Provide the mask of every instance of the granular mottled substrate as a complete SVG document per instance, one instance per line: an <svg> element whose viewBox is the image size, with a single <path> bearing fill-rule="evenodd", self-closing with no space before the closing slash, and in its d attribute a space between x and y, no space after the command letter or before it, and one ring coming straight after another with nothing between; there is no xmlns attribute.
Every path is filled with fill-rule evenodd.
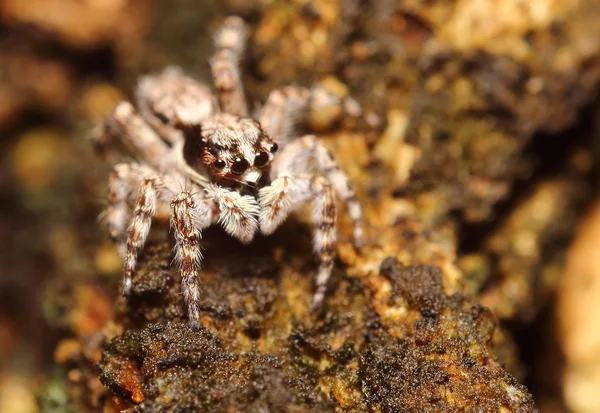
<svg viewBox="0 0 600 413"><path fill-rule="evenodd" d="M376 278L392 286L386 311L404 308L406 316L385 325L375 308L369 304L371 291L362 287L357 280L343 278L337 283L329 308L319 317L307 313L304 304L298 304L279 293L280 284L298 283L297 293L308 288L301 262L293 265L294 273L290 274L268 258L261 257L267 264L253 265L252 250L241 256L241 269L204 279L206 295L203 301L205 327L198 331L191 330L179 313L169 313L169 305L182 306L181 298L177 291L178 276L174 270L160 271L169 258L168 248L151 248L135 282L138 286L132 305L122 304L123 317L135 316L125 321L127 330L106 343L100 363L101 381L119 401L118 406L130 405L133 412L164 412L193 411L214 412L237 411L306 412L352 411L411 412L502 411L535 412L531 394L498 364L493 349L494 319L489 311L458 293L449 296L444 293L440 268L420 265L403 267L394 257L385 259ZM162 311L168 322L154 322L155 311ZM219 259L215 259L207 271L220 267ZM142 305L135 298L148 297Z"/></svg>
<svg viewBox="0 0 600 413"><path fill-rule="evenodd" d="M388 258L382 264L381 273L392 281L396 296L404 297L410 310L418 310L421 315L407 327L411 333L404 339L397 339L376 323L368 327L367 342L360 355L360 377L368 408L377 408L385 412L414 412L418 411L437 412L478 411L487 412L507 410L522 412L535 411L532 398L528 391L503 369L493 355L492 341L495 325L493 316L486 308L474 303L457 293L449 297L443 293L439 268L426 266L403 267L393 258Z"/></svg>

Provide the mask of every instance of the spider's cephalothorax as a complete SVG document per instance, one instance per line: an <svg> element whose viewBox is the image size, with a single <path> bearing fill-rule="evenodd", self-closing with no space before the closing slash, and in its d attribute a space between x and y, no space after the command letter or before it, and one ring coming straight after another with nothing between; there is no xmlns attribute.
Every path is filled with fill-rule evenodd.
<svg viewBox="0 0 600 413"><path fill-rule="evenodd" d="M216 37L217 50L211 62L216 96L204 85L183 74L178 68L168 68L159 74L142 78L136 91L137 111L129 102L120 102L96 138L99 145L114 144L134 158L135 162L117 164L109 180L109 206L106 213L109 234L119 245L124 257L123 294L130 294L133 274L136 268L138 251L143 247L158 206L164 204L170 207L172 228L175 239L175 255L182 277L182 288L192 326L199 326L199 275L201 263L200 232L214 223L220 224L229 234L245 243L251 242L256 233L270 234L295 210L308 202L312 204L312 218L314 222L314 249L320 259L313 305L317 306L322 302L333 265L337 241L335 191L347 204L349 214L354 223L354 239L357 244L362 243L361 209L349 180L325 146L313 134L295 138L293 134L293 119L310 107L323 104L323 91L290 86L272 91L259 113L258 120L250 119L237 66L246 37L245 25L239 17L228 17ZM133 211L129 206L133 199Z"/></svg>
<svg viewBox="0 0 600 413"><path fill-rule="evenodd" d="M234 183L256 186L260 180L268 171L274 156L278 149L278 145L267 135L258 122L252 119L224 113L215 115L196 125L183 126L185 141L183 152L185 161L199 172L205 171L209 174L212 180L226 186L230 186Z"/></svg>

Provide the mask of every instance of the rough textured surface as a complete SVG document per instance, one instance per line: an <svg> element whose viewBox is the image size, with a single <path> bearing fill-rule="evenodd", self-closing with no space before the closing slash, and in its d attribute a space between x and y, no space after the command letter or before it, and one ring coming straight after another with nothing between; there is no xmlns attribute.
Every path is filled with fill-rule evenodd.
<svg viewBox="0 0 600 413"><path fill-rule="evenodd" d="M0 411L31 412L40 370L49 381L37 394L42 411L160 411L194 405L206 410L333 411L423 411L474 411L473 402L484 411L533 411L532 398L513 377L535 384L540 377L551 385L534 393L541 410L561 412L562 374L536 366L533 354L560 355L541 351L555 336L537 323L560 284L565 252L574 224L596 186L590 176L598 154L586 128L560 136L538 134L567 129L597 88L600 48L600 10L595 0L477 1L404 1L356 0L173 2L60 0L27 2L0 1L0 45L4 45L0 68L0 131L3 137L0 167L1 231L0 276ZM308 309L315 269L310 250L310 227L301 215L276 233L246 248L213 229L204 234L206 267L202 275L204 328L196 334L186 328L177 275L169 265L172 258L166 222L156 224L130 301L118 297L120 262L96 221L105 196L108 165L95 158L85 137L95 122L128 94L139 74L175 63L206 81L212 34L226 13L245 16L253 29L243 68L250 101L261 101L271 89L292 81L306 86L319 81L334 93L356 97L364 111L358 118L344 117L341 108L311 115L304 129L319 132L355 183L366 213L368 244L359 252L350 247L350 223L340 220L341 245L325 311L314 315ZM569 401L590 394L585 381L567 380ZM52 352L57 365L48 371ZM570 401L572 411L586 411Z"/></svg>
<svg viewBox="0 0 600 413"><path fill-rule="evenodd" d="M100 367L102 383L121 399L136 405L134 412L174 411L178 408L206 411L248 410L253 411L331 411L337 406L346 411L377 410L387 412L480 410L495 411L501 407L520 412L535 411L531 395L498 362L493 352L494 319L489 311L467 299L459 293L449 296L444 293L440 268L424 266L402 267L395 258L387 258L373 281L392 286L388 297L377 310L369 305L370 291L358 287L356 280L340 279L334 297L336 311L329 310L319 318L309 314L296 318L294 314L304 309L288 296L277 293L279 283L298 282L303 273L285 274L276 263L260 268L272 259L261 257L262 265L246 264L244 277L235 272L205 279L204 322L207 327L193 332L177 312L169 313L169 303L182 306L181 299L163 286L179 279L173 271L165 271L168 249L150 249L152 258L144 264L137 280L139 298L146 296L144 313L154 317L154 312L164 310L163 317L174 321L167 323L133 320L139 329L128 329L105 345ZM405 311L404 317L382 320L380 312ZM241 263L255 258L241 256Z"/></svg>

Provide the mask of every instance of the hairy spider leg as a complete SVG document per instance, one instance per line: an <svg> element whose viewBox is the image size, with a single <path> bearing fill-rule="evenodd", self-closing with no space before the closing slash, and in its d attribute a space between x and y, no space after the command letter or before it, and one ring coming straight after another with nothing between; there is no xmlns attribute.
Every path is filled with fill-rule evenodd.
<svg viewBox="0 0 600 413"><path fill-rule="evenodd" d="M217 90L221 111L232 114L245 117L248 116L248 109L238 66L245 44L247 35L246 26L242 19L236 16L232 16L225 19L221 28L216 34L215 39L216 51L211 61L211 65L214 84Z"/></svg>

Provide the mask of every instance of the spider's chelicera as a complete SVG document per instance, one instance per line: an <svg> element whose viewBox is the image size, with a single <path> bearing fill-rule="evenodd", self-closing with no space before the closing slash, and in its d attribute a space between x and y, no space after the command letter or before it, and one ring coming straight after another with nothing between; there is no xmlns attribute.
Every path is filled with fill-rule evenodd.
<svg viewBox="0 0 600 413"><path fill-rule="evenodd" d="M109 234L119 245L124 258L123 294L130 293L139 250L143 247L158 206L163 203L170 207L176 259L182 276L182 289L192 326L199 326L199 274L201 265L200 232L214 223L222 225L227 233L245 243L251 242L256 233L270 234L295 210L310 201L314 226L314 249L320 260L312 306L321 305L332 269L337 243L335 192L347 203L349 214L354 223L354 239L357 244L362 243L361 209L349 180L325 146L313 134L297 138L293 134L293 119L313 105L315 91L290 85L271 92L256 121L249 116L237 65L247 36L244 23L239 17L228 17L215 38L217 50L211 62L216 96L204 85L183 74L178 68L168 68L159 74L142 78L136 90L137 111L129 102L121 102L106 121L97 139L100 144L114 143L134 158L135 162L117 164L109 180L109 205L106 215ZM133 212L128 205L134 199Z"/></svg>

